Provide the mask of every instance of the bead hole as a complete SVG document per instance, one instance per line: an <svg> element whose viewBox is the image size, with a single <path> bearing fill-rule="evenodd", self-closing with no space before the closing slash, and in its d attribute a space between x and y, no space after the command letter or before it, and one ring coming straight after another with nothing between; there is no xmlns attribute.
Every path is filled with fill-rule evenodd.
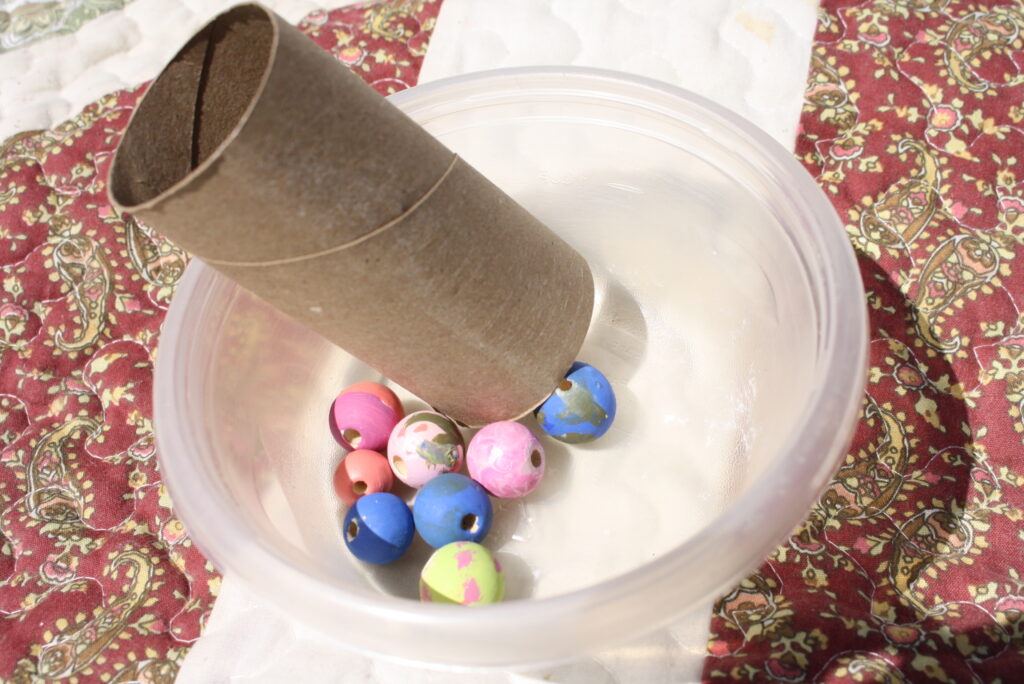
<svg viewBox="0 0 1024 684"><path fill-rule="evenodd" d="M406 475L406 465L403 459L399 456L394 456L392 460L392 464L394 469L396 473L402 476Z"/></svg>
<svg viewBox="0 0 1024 684"><path fill-rule="evenodd" d="M353 542L358 535L359 531L359 527L358 523L356 519L352 519L349 523L347 527L346 534L348 542Z"/></svg>
<svg viewBox="0 0 1024 684"><path fill-rule="evenodd" d="M573 383L568 379L564 379L558 384L558 389L564 392L569 390L573 388Z"/></svg>
<svg viewBox="0 0 1024 684"><path fill-rule="evenodd" d="M368 486L366 482L362 481L357 481L353 483L352 488L353 491L356 495L361 496L367 492Z"/></svg>
<svg viewBox="0 0 1024 684"><path fill-rule="evenodd" d="M343 431L342 435L344 440L354 448L358 448L362 439L361 433L357 430L349 428Z"/></svg>
<svg viewBox="0 0 1024 684"><path fill-rule="evenodd" d="M535 468L539 468L542 463L542 458L540 452L535 450L531 453L530 460L531 465Z"/></svg>
<svg viewBox="0 0 1024 684"><path fill-rule="evenodd" d="M463 516L461 520L461 528L465 531L472 533L478 532L479 526L479 521L476 515L470 513Z"/></svg>

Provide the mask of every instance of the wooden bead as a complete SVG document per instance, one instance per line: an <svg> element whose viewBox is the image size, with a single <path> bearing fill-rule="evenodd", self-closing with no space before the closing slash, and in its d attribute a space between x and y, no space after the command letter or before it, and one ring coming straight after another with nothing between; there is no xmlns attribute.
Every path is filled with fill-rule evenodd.
<svg viewBox="0 0 1024 684"><path fill-rule="evenodd" d="M482 486L467 476L456 473L445 473L427 482L417 494L413 504L413 516L417 532L431 547L438 548L454 541L481 542L489 531L492 520L492 507L489 497Z"/></svg>
<svg viewBox="0 0 1024 684"><path fill-rule="evenodd" d="M336 494L347 506L353 505L357 499L365 495L389 491L393 484L393 474L386 457L372 450L360 449L348 453L337 466L334 474L333 483Z"/></svg>
<svg viewBox="0 0 1024 684"><path fill-rule="evenodd" d="M576 362L551 396L536 409L535 414L538 423L545 433L558 440L568 443L585 443L599 438L610 428L616 414L616 399L610 383L604 375L594 367L584 363Z"/></svg>
<svg viewBox="0 0 1024 684"><path fill-rule="evenodd" d="M392 409L400 420L405 414L404 408L396 394L389 388L382 384L374 382L365 381L356 383L344 389L341 394L357 392L370 394L377 397L383 403Z"/></svg>
<svg viewBox="0 0 1024 684"><path fill-rule="evenodd" d="M464 453L464 441L458 427L444 415L431 411L420 411L408 415L395 426L388 441L387 455L394 474L404 483L413 487L421 487L436 476L458 470L462 464Z"/></svg>
<svg viewBox="0 0 1024 684"><path fill-rule="evenodd" d="M469 606L483 605L501 601L504 597L505 586L504 577L499 563L486 548L476 543L459 541L443 546L434 552L421 572L420 583L420 599L426 602L451 603Z"/></svg>
<svg viewBox="0 0 1024 684"><path fill-rule="evenodd" d="M367 449L377 451L385 451L389 435L394 427L403 416L403 410L396 396L389 389L375 383L359 383L344 390L333 402L329 416L329 424L332 434L337 442L347 449ZM361 391L360 387L373 391ZM373 389L365 385L376 385Z"/></svg>
<svg viewBox="0 0 1024 684"><path fill-rule="evenodd" d="M390 493L376 493L359 498L348 511L345 517L342 530L347 548L356 558L367 563L380 565L390 563L401 557L409 547L414 537L414 522L408 507L402 499Z"/></svg>
<svg viewBox="0 0 1024 684"><path fill-rule="evenodd" d="M526 427L519 423L508 421L501 421L484 426L472 439L467 450L467 463L470 476L497 497L514 498L526 495L538 485L545 472L545 455L543 447L535 435Z"/></svg>

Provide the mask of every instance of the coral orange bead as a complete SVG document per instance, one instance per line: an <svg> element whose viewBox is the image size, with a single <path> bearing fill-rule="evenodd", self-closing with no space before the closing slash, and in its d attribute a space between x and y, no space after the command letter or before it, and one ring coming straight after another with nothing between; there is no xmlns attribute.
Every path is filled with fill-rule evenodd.
<svg viewBox="0 0 1024 684"><path fill-rule="evenodd" d="M389 491L393 484L393 473L386 457L375 451L361 449L350 452L338 465L334 474L333 484L336 494L347 506L352 506L360 497L370 494Z"/></svg>

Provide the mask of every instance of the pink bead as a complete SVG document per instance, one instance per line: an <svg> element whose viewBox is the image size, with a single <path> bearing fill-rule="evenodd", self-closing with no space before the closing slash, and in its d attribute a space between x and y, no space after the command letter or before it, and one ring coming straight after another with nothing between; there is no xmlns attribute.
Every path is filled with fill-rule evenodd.
<svg viewBox="0 0 1024 684"><path fill-rule="evenodd" d="M405 416L404 408L396 394L388 387L379 383L373 382L365 381L356 383L344 389L341 393L342 395L355 392L360 392L370 394L375 396L383 403L393 409L399 420Z"/></svg>
<svg viewBox="0 0 1024 684"><path fill-rule="evenodd" d="M470 476L482 485L495 496L503 498L515 498L523 496L532 491L542 479L545 469L545 456L543 447L538 439L526 426L510 421L501 421L484 426L471 440L467 453L467 463Z"/></svg>
<svg viewBox="0 0 1024 684"><path fill-rule="evenodd" d="M364 449L383 451L386 447L391 431L401 418L392 407L373 394L353 391L345 391L337 397L332 405L329 418L331 432L337 442L347 449Z"/></svg>
<svg viewBox="0 0 1024 684"><path fill-rule="evenodd" d="M353 505L357 499L365 495L390 491L393 484L393 474L387 459L382 454L370 450L360 449L348 453L339 464L334 474L333 484L336 494L348 506Z"/></svg>

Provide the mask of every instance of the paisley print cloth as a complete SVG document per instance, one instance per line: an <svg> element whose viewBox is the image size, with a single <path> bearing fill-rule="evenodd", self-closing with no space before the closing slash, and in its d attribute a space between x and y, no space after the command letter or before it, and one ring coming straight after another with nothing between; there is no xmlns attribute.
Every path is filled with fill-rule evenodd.
<svg viewBox="0 0 1024 684"><path fill-rule="evenodd" d="M1024 435L1024 324L1018 304L1024 297L1024 263L1017 261L1024 233L1024 6L1020 2L940 0L827 0L821 9L796 154L832 199L858 252L870 316L870 376L861 419L850 452L808 519L763 566L716 604L703 677L712 681L901 682L1015 682L1024 677Z"/></svg>
<svg viewBox="0 0 1024 684"><path fill-rule="evenodd" d="M0 679L17 683L61 679L85 682L171 682L190 643L198 638L221 580L189 540L160 481L152 430L152 374L161 322L189 256L129 216L118 215L106 201L106 180L114 151L144 86L101 98L77 116L51 130L22 133L4 142L0 153ZM363 4L307 16L300 27L385 95L414 84L440 4L439 0Z"/></svg>
<svg viewBox="0 0 1024 684"><path fill-rule="evenodd" d="M1024 291L1024 267L1016 261L1024 229L1024 80L1024 7L1020 2L941 0L827 0L821 11L797 153L834 201L860 257L871 320L871 369L863 414L850 454L807 520L764 566L717 602L703 678L710 681L1013 682L1024 669L1024 324L1016 301ZM151 430L151 384L160 324L188 256L128 216L118 216L105 202L105 177L140 88L106 96L54 130L20 134L0 147L0 594L0 678L10 681L169 681L209 612L220 579L189 541L160 482ZM424 0L366 5L311 15L300 26L383 93L413 85L440 2Z"/></svg>

